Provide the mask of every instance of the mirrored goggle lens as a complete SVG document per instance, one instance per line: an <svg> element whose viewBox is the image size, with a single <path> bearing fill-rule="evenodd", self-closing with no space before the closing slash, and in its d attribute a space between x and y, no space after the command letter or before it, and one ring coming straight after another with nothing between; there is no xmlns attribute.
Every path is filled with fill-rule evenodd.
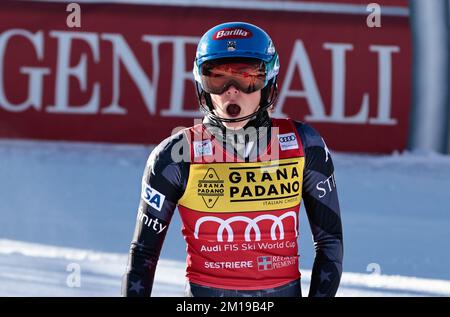
<svg viewBox="0 0 450 317"><path fill-rule="evenodd" d="M266 76L265 63L258 60L250 59L242 59L238 60L235 59L231 60L222 60L219 62L214 61L206 62L202 65L201 72L201 77L203 89L208 93L221 94L227 90L232 85L244 93L251 93L264 88Z"/></svg>

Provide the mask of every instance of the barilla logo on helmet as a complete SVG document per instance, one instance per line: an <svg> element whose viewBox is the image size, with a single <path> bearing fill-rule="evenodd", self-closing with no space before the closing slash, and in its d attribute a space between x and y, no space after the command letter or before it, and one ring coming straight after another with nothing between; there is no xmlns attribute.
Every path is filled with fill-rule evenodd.
<svg viewBox="0 0 450 317"><path fill-rule="evenodd" d="M242 38L248 38L252 37L252 35L251 31L241 28L224 28L224 29L217 31L213 36L213 40L231 39Z"/></svg>

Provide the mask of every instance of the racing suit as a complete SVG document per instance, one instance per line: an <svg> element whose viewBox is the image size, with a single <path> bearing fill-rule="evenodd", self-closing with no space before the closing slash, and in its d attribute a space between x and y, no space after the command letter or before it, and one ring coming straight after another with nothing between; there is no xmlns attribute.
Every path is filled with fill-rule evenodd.
<svg viewBox="0 0 450 317"><path fill-rule="evenodd" d="M307 124L289 119L270 119L271 127L255 139L233 137L235 142L211 129L206 118L203 123L181 131L160 143L149 156L142 180L142 189L134 236L131 244L128 264L122 287L122 295L127 296L150 296L157 264L170 221L177 206L183 223L182 232L187 244L186 276L188 283L187 296L301 296L298 247L299 215L300 204L303 200L313 236L316 252L310 285L309 296L334 296L338 288L342 272L343 246L342 226L332 158L327 146L317 131ZM269 140L265 142L255 142L263 139Z"/></svg>

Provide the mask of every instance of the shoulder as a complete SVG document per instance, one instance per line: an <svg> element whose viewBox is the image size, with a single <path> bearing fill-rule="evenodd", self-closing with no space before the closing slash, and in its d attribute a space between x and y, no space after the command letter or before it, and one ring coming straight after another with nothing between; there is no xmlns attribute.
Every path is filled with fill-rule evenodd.
<svg viewBox="0 0 450 317"><path fill-rule="evenodd" d="M292 121L301 139L304 149L315 147L325 148L326 146L324 141L322 137L319 132L310 125L301 121L293 120Z"/></svg>
<svg viewBox="0 0 450 317"><path fill-rule="evenodd" d="M306 169L311 169L322 172L327 175L331 175L334 170L333 163L330 152L323 138L318 131L308 124L300 121L292 120L297 130L302 142L305 154L306 164Z"/></svg>
<svg viewBox="0 0 450 317"><path fill-rule="evenodd" d="M189 145L187 137L184 129L168 137L162 141L153 149L148 158L146 166L147 169L157 170L161 170L170 165L176 163L186 162L186 154L189 159Z"/></svg>

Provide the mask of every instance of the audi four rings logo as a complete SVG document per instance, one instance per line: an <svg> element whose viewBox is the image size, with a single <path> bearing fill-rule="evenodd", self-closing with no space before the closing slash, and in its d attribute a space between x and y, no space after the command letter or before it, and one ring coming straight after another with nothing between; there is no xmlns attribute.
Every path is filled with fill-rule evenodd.
<svg viewBox="0 0 450 317"><path fill-rule="evenodd" d="M251 230L253 229L255 233L255 241L261 241L261 232L258 223L263 220L271 220L273 221L270 232L272 240L277 240L276 231L277 226L279 230L279 240L284 240L284 225L282 221L286 218L291 217L294 219L295 236L298 237L297 226L297 214L293 211L289 211L280 216L271 215L269 214L261 215L253 219L243 216L235 216L225 220L214 216L206 216L198 219L195 226L194 237L199 240L199 232L202 224L210 222L220 224L217 231L217 242L223 242L223 234L225 229L228 236L227 242L233 242L234 238L234 233L231 224L235 222L246 222L247 224L244 234L245 241L251 241L250 234Z"/></svg>
<svg viewBox="0 0 450 317"><path fill-rule="evenodd" d="M279 142L280 144L281 150L286 151L284 150L298 149L298 145L297 140L295 133L285 133L287 134L282 134L278 135Z"/></svg>
<svg viewBox="0 0 450 317"><path fill-rule="evenodd" d="M295 135L287 135L289 136L284 136L279 138L279 141L283 143L285 142L296 141L296 139Z"/></svg>

